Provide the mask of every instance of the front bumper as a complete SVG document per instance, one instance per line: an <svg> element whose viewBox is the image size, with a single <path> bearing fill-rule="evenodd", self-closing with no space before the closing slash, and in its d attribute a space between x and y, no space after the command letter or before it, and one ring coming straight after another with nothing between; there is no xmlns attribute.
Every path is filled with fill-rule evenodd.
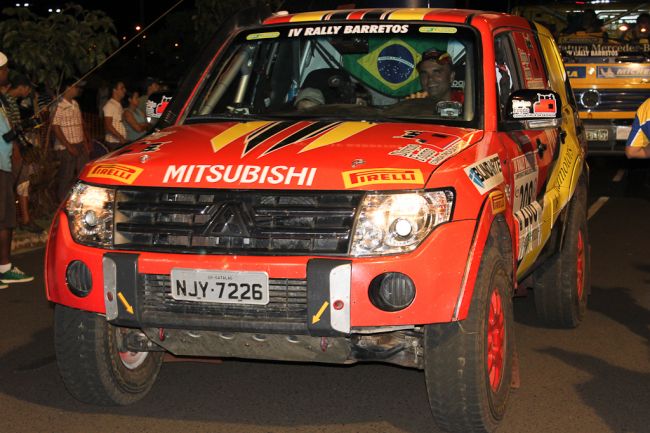
<svg viewBox="0 0 650 433"><path fill-rule="evenodd" d="M134 328L202 330L206 331L309 335L315 337L348 335L367 328L410 326L451 321L457 304L475 227L475 220L457 221L438 226L416 251L405 255L368 258L354 258L282 256L197 255L142 252L136 253L87 247L74 243L69 232L66 214L59 212L51 230L46 255L46 279L48 300L74 308L104 314L113 323ZM217 269L235 271L265 271L278 292L302 291L304 300L293 305L287 297L284 302L292 308L269 311L259 308L238 310L227 306L199 303L178 304L166 294L171 268ZM415 300L406 308L395 312L382 311L371 303L368 292L371 281L377 276L388 272L400 272L412 278L416 288ZM82 261L89 268L93 286L87 296L82 298L74 295L67 286L66 270L73 261ZM344 300L345 309L334 311L332 306L334 298ZM311 319L322 307L326 300L329 304L315 324ZM332 274L339 275L332 281Z"/></svg>

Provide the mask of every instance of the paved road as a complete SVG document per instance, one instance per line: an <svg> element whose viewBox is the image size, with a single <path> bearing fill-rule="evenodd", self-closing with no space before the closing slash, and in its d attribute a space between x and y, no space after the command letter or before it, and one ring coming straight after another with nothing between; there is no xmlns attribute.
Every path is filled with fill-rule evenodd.
<svg viewBox="0 0 650 433"><path fill-rule="evenodd" d="M101 433L190 432L243 433L326 432L437 433L429 414L422 372L390 366L369 364L341 367L234 361L220 363L166 362L149 397L131 407L99 408L78 403L67 394L56 370L52 340L52 309L43 298L42 249L14 257L18 266L38 275L35 282L0 291L0 433L29 432ZM515 299L516 330L521 363L521 388L515 391L500 433L592 433L609 432L642 433L650 431L650 190L641 187L644 164L628 165L624 160L592 160L591 231L593 273L589 311L582 326L576 330L551 330L543 328L535 317L532 296Z"/></svg>

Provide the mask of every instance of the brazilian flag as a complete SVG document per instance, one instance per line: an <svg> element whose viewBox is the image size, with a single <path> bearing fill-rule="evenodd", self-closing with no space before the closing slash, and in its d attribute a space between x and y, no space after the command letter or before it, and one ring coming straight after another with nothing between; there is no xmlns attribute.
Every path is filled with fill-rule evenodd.
<svg viewBox="0 0 650 433"><path fill-rule="evenodd" d="M416 38L401 37L388 40L384 38L369 38L369 52L365 54L343 55L343 66L349 73L375 90L386 95L394 97L403 97L420 90L420 84L416 67L421 58L421 53L434 48L443 51L447 49L447 41Z"/></svg>

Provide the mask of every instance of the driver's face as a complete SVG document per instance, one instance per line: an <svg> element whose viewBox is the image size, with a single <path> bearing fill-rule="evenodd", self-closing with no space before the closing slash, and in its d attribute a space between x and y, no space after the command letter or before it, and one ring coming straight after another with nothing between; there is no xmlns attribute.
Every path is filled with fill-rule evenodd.
<svg viewBox="0 0 650 433"><path fill-rule="evenodd" d="M451 69L451 66L447 64L442 65L434 61L425 61L420 64L418 69L420 81L423 90L427 92L428 96L440 100L445 99L449 99L449 95L452 82L454 78L454 74Z"/></svg>

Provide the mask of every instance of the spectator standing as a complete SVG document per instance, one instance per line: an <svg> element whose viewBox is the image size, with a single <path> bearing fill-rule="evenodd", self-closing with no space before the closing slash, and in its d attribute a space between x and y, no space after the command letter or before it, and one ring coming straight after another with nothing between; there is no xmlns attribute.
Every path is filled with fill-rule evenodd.
<svg viewBox="0 0 650 433"><path fill-rule="evenodd" d="M89 159L88 153L89 145L83 126L82 114L76 99L80 94L80 85L73 80L63 83L63 94L55 109L52 119L52 129L55 135L55 142L54 149L60 164L58 172L57 200L63 201L73 183Z"/></svg>
<svg viewBox="0 0 650 433"><path fill-rule="evenodd" d="M627 157L632 159L643 158L650 158L650 98L648 98L638 109L626 144L625 151Z"/></svg>
<svg viewBox="0 0 650 433"><path fill-rule="evenodd" d="M10 84L5 94L6 98L9 103L8 112L7 114L11 123L14 127L21 128L22 122L20 111L19 102L22 98L26 98L31 94L32 88L31 84L25 76L20 75L11 80Z"/></svg>
<svg viewBox="0 0 650 433"><path fill-rule="evenodd" d="M127 139L129 142L134 141L143 136L149 128L144 111L141 111L139 107L139 101L140 97L139 92L135 91L127 93L128 106L123 113L123 120L127 135Z"/></svg>
<svg viewBox="0 0 650 433"><path fill-rule="evenodd" d="M105 141L110 150L114 150L122 144L126 143L126 132L123 121L123 112L122 101L126 93L125 84L121 81L116 81L110 86L111 92L111 97L106 103L103 108L105 135Z"/></svg>
<svg viewBox="0 0 650 433"><path fill-rule="evenodd" d="M12 139L7 134L11 135L12 129L6 114L6 102L4 95L0 95L0 289L8 288L7 284L32 281L33 277L26 274L11 263L11 247L13 231L16 224L16 213L14 197L13 179L11 159L13 148ZM0 51L0 86L6 86L8 79L8 57Z"/></svg>
<svg viewBox="0 0 650 433"><path fill-rule="evenodd" d="M14 178L20 213L19 227L24 230L36 233L41 233L44 229L34 222L31 218L29 208L29 197L30 177L35 172L34 164L27 159L31 144L25 141L25 137L21 134L17 134L16 138L13 142L12 161L12 171ZM29 96L32 91L32 86L30 81L24 76L20 75L11 80L11 84L5 96L7 103L8 118L13 129L22 132L26 130L25 122L20 113L19 101Z"/></svg>
<svg viewBox="0 0 650 433"><path fill-rule="evenodd" d="M151 77L146 77L144 84L144 88L145 92L140 96L138 106L141 111L146 114L146 107L147 101L152 94L160 91L161 89L160 81L158 79Z"/></svg>

